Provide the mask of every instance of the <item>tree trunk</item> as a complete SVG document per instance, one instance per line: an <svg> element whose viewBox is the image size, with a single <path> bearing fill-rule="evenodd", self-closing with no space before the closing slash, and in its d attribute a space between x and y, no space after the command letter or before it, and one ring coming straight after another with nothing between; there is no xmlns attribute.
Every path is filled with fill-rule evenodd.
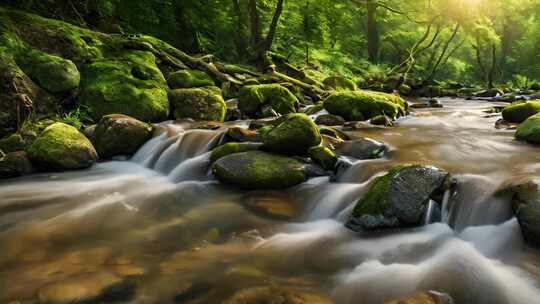
<svg viewBox="0 0 540 304"><path fill-rule="evenodd" d="M275 11L270 24L268 33L265 39L260 48L260 53L264 53L271 50L280 17L283 11L283 6L284 0L278 0Z"/></svg>
<svg viewBox="0 0 540 304"><path fill-rule="evenodd" d="M310 6L309 0L306 0L305 10L304 21L304 26L305 46L305 63L307 67L309 64L309 51L310 37L309 26L310 28L309 19L309 13L310 15L309 8L309 4Z"/></svg>
<svg viewBox="0 0 540 304"><path fill-rule="evenodd" d="M493 84L497 67L497 58L496 51L497 49L495 44L493 44L491 48L492 50L492 63L491 68L488 74L488 87L489 89L493 88Z"/></svg>
<svg viewBox="0 0 540 304"><path fill-rule="evenodd" d="M247 44L245 34L245 25L243 16L239 1L240 0L232 0L234 10L237 20L235 39L236 46L238 55L242 56L246 54L247 50Z"/></svg>
<svg viewBox="0 0 540 304"><path fill-rule="evenodd" d="M249 0L248 7L249 14L250 18L250 25L251 39L250 37L251 46L254 48L260 44L261 42L260 16L259 15L257 4L257 0Z"/></svg>
<svg viewBox="0 0 540 304"><path fill-rule="evenodd" d="M367 0L366 3L367 14L366 31L367 44L368 56L369 61L376 64L378 60L379 46L380 41L378 25L376 15L378 4L377 6L376 0Z"/></svg>
<svg viewBox="0 0 540 304"><path fill-rule="evenodd" d="M437 73L441 63L445 57L448 50L452 42L455 38L458 32L460 27L460 23L456 23L456 25L451 35L444 45L443 49L430 74L426 79L423 84L428 84L432 82L435 77Z"/></svg>

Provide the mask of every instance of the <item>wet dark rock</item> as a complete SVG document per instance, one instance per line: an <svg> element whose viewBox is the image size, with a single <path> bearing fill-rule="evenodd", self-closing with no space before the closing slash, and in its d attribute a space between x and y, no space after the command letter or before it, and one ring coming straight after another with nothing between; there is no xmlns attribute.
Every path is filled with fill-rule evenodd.
<svg viewBox="0 0 540 304"><path fill-rule="evenodd" d="M522 233L525 240L528 244L536 247L540 247L540 183L537 179L523 178L515 178L500 185L496 193L499 196L505 196L510 198L513 208L521 228Z"/></svg>
<svg viewBox="0 0 540 304"><path fill-rule="evenodd" d="M422 220L430 200L434 200L440 204L444 192L450 188L450 174L442 169L417 165L396 166L385 175L377 178L370 187L367 193L359 200L347 225L351 230L358 231L375 230L415 226L422 225Z"/></svg>
<svg viewBox="0 0 540 304"><path fill-rule="evenodd" d="M215 177L221 182L242 188L251 190L274 189L282 189L297 185L307 180L307 175L305 171L305 164L300 161L293 158L259 151L249 151L240 153L231 154L216 161L212 167L212 171Z"/></svg>
<svg viewBox="0 0 540 304"><path fill-rule="evenodd" d="M183 290L179 292L174 296L173 301L176 304L182 304L187 303L193 300L195 300L203 296L209 292L212 288L212 284L210 282L206 282L197 282L189 285Z"/></svg>
<svg viewBox="0 0 540 304"><path fill-rule="evenodd" d="M190 118L200 120L224 121L227 111L227 106L223 98L221 89L216 87L200 87L202 88L180 89L170 90L168 94L174 117L175 119Z"/></svg>
<svg viewBox="0 0 540 304"><path fill-rule="evenodd" d="M262 139L259 133L253 130L248 129L239 127L233 127L228 129L227 134L228 137L235 141L242 142L260 142L263 140Z"/></svg>
<svg viewBox="0 0 540 304"><path fill-rule="evenodd" d="M374 159L382 157L388 148L384 143L380 142L367 138L361 138L342 143L338 148L337 151L338 154L349 156L360 160L367 159Z"/></svg>
<svg viewBox="0 0 540 304"><path fill-rule="evenodd" d="M477 92L473 95L476 97L486 98L495 97L499 95L500 96L504 95L504 92L498 89L487 89L489 90L485 90Z"/></svg>
<svg viewBox="0 0 540 304"><path fill-rule="evenodd" d="M15 152L11 152L4 155L0 155L0 179L5 178L12 178L22 176L34 172L33 167L25 152L23 151L19 151Z"/></svg>
<svg viewBox="0 0 540 304"><path fill-rule="evenodd" d="M322 114L324 115L320 115L315 119L315 123L318 125L335 126L340 126L344 124L345 124L345 119L340 116L329 114Z"/></svg>
<svg viewBox="0 0 540 304"><path fill-rule="evenodd" d="M371 124L376 125L388 127L390 127L394 125L393 120L389 117L385 115L380 115L371 119L370 122Z"/></svg>
<svg viewBox="0 0 540 304"><path fill-rule="evenodd" d="M96 126L91 138L93 144L101 158L108 158L119 155L133 155L145 142L151 138L153 130L152 126L148 124L129 116L118 114L112 114L103 117Z"/></svg>
<svg viewBox="0 0 540 304"><path fill-rule="evenodd" d="M411 104L410 107L413 108L419 109L428 108L443 108L443 106L437 99L433 98L424 102Z"/></svg>
<svg viewBox="0 0 540 304"><path fill-rule="evenodd" d="M316 104L312 106L310 106L303 108L301 112L307 115L313 115L319 112L324 110L324 108L322 104Z"/></svg>
<svg viewBox="0 0 540 304"><path fill-rule="evenodd" d="M515 123L511 123L501 118L495 122L495 128L498 129L502 129L513 130L517 129L517 128L519 124Z"/></svg>

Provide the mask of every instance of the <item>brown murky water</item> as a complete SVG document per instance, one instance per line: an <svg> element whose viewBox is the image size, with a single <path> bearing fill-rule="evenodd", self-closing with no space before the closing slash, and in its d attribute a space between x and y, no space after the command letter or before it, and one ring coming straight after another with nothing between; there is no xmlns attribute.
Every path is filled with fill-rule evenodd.
<svg viewBox="0 0 540 304"><path fill-rule="evenodd" d="M540 176L538 147L514 141L512 131L496 130L493 123L499 118L484 113L493 103L447 99L443 109L416 111L393 128L353 131L349 135L367 137L385 142L392 147L389 157L379 160L357 161L333 184L326 178L318 178L283 192L243 192L220 185L207 174L208 152L219 140L221 131L186 130L186 125L163 125L167 131L147 144L132 160L101 163L86 171L37 175L0 183L0 303L15 301L34 303L96 295L110 286L120 286L120 303L223 303L237 292L252 287L291 288L319 299L325 297L338 304L373 303L407 295L417 290L436 290L451 293L459 303L522 304L536 303L540 297L540 254L522 244L518 223L512 218L509 203L493 198L492 192L505 180L522 176ZM392 165L406 162L436 164L454 173L461 184L458 203L446 207L443 223L434 223L421 228L384 234L360 236L346 230L343 225L354 203L366 189L369 181ZM272 208L278 216L270 217L260 209Z"/></svg>

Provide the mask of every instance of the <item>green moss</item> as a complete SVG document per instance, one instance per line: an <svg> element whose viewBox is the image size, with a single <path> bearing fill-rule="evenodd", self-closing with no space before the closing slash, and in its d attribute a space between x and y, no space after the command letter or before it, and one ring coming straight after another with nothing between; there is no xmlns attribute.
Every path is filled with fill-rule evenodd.
<svg viewBox="0 0 540 304"><path fill-rule="evenodd" d="M337 157L335 153L333 151L328 148L321 145L317 146L309 149L309 154L312 159L326 170L334 170L335 166L337 162Z"/></svg>
<svg viewBox="0 0 540 304"><path fill-rule="evenodd" d="M321 136L318 126L305 114L297 113L299 114L290 114L279 118L276 122L276 126L267 132L262 133L262 139L265 149L277 153L292 155L306 155L310 147L317 146L321 143Z"/></svg>
<svg viewBox="0 0 540 304"><path fill-rule="evenodd" d="M243 87L239 93L239 102L238 107L243 113L249 116L253 116L260 112L263 106L268 105L279 114L295 113L298 106L298 99L286 88L278 84L264 84L262 85L252 85Z"/></svg>
<svg viewBox="0 0 540 304"><path fill-rule="evenodd" d="M397 95L368 91L352 91L348 92L338 92L331 95L324 101L324 107L329 113L341 116L350 121L357 121L369 119L379 115L386 115L393 118L402 116L406 114L408 109L407 103L403 99Z"/></svg>
<svg viewBox="0 0 540 304"><path fill-rule="evenodd" d="M176 119L183 118L190 118L202 120L224 121L227 111L227 106L221 94L221 90L216 87L204 87L206 88L178 89L169 91L169 97L173 110L173 114Z"/></svg>
<svg viewBox="0 0 540 304"><path fill-rule="evenodd" d="M304 182L307 178L304 172L304 164L295 159L259 151L247 151L249 152L236 153L219 159L212 167L213 174L219 181L246 189L252 190L273 189L281 189L290 187Z"/></svg>
<svg viewBox="0 0 540 304"><path fill-rule="evenodd" d="M357 89L357 87L355 83L349 79L346 78L342 76L330 76L332 77L328 77L323 81L323 85L328 89L339 91L353 91Z"/></svg>
<svg viewBox="0 0 540 304"><path fill-rule="evenodd" d="M370 120L371 124L376 125L384 126L389 127L393 126L393 123L391 118L386 115L379 115L377 116L376 116Z"/></svg>
<svg viewBox="0 0 540 304"><path fill-rule="evenodd" d="M2 150L7 153L24 150L26 146L26 142L25 141L20 134L15 133L0 139L0 150Z"/></svg>
<svg viewBox="0 0 540 304"><path fill-rule="evenodd" d="M123 54L114 60L101 61L88 65L83 69L82 88L79 104L87 107L89 114L97 121L103 116L116 113L128 115L144 121L162 121L168 118L169 106L165 80L155 63L155 56L149 52L141 51L131 51Z"/></svg>
<svg viewBox="0 0 540 304"><path fill-rule="evenodd" d="M19 60L20 66L23 70L31 79L35 81L43 88L52 93L60 93L69 91L77 88L80 83L80 74L75 65L72 61L44 53L35 49L33 50L29 50L20 55Z"/></svg>
<svg viewBox="0 0 540 304"><path fill-rule="evenodd" d="M97 154L91 142L81 133L75 128L66 124L60 123L54 123L45 129L26 151L31 161L47 169L63 170L64 169L76 169L85 168L91 165L97 158Z"/></svg>
<svg viewBox="0 0 540 304"><path fill-rule="evenodd" d="M531 90L536 91L540 91L540 82L536 82L532 84L529 88Z"/></svg>
<svg viewBox="0 0 540 304"><path fill-rule="evenodd" d="M353 212L353 217L359 217L363 215L379 215L384 213L391 205L388 194L389 192L392 179L402 170L413 166L395 166L386 175L378 177L375 180L364 197L358 202Z"/></svg>
<svg viewBox="0 0 540 304"><path fill-rule="evenodd" d="M518 139L533 143L540 144L540 113L537 114L530 117L524 122L520 124L516 131L515 136Z"/></svg>
<svg viewBox="0 0 540 304"><path fill-rule="evenodd" d="M210 160L212 163L218 160L223 157L236 153L258 150L262 145L259 143L254 143L246 142L242 143L232 142L220 146L213 149L210 156Z"/></svg>
<svg viewBox="0 0 540 304"><path fill-rule="evenodd" d="M203 87L210 86L214 86L215 84L211 77L203 71L193 70L179 70L168 75L167 80L168 85L171 89L190 88Z"/></svg>
<svg viewBox="0 0 540 304"><path fill-rule="evenodd" d="M105 158L109 158L118 155L130 155L136 152L147 140L151 138L153 127L150 125L128 116L119 114L111 114L103 117L96 126L92 137L92 141L100 157Z"/></svg>
<svg viewBox="0 0 540 304"><path fill-rule="evenodd" d="M540 100L535 100L533 101L514 103L512 105L505 107L502 111L502 115L505 120L512 123L520 123L524 121L528 118L540 112Z"/></svg>

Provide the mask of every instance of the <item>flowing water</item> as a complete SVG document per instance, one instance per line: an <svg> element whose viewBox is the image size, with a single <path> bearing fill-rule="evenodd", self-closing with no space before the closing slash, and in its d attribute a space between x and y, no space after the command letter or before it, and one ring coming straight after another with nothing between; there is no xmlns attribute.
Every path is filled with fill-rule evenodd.
<svg viewBox="0 0 540 304"><path fill-rule="evenodd" d="M130 303L221 303L237 290L255 286L284 286L306 290L331 298L337 304L377 304L389 299L406 296L417 290L435 290L451 294L459 304L527 304L540 302L540 253L524 245L517 221L513 217L508 199L494 197L493 193L502 182L515 178L540 176L538 148L514 140L512 131L494 129L494 124L498 117L484 113L493 103L447 99L443 109L419 110L400 120L397 127L347 132L352 137L368 137L385 142L392 147L385 159L354 162L334 183L323 176L283 192L246 192L229 188L216 182L208 173L209 151L222 140L223 129L211 130L190 129L190 123L164 123L159 127L160 133L139 150L131 160L100 163L85 171L39 174L0 183L0 303L17 300L31 304L45 287L56 286L55 293L68 293L82 285L97 288L105 281L120 278L134 278L137 283L136 293ZM456 198L442 208L443 223L432 223L420 228L384 233L356 234L345 229L344 225L356 201L367 189L371 181L393 165L410 162L440 165L455 175L460 185ZM270 218L246 206L253 201L285 202L296 216L291 219Z"/></svg>

